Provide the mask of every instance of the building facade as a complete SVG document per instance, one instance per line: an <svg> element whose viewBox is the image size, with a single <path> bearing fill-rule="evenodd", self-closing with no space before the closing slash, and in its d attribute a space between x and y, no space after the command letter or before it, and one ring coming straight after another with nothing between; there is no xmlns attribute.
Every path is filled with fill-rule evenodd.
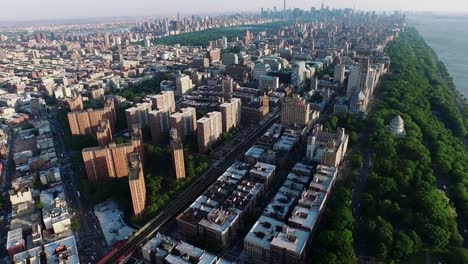
<svg viewBox="0 0 468 264"><path fill-rule="evenodd" d="M195 134L197 128L196 109L192 107L188 107L186 108L182 108L179 112L175 113L170 116L170 129L175 128L178 132L178 136L183 140L186 136L190 135Z"/></svg>
<svg viewBox="0 0 468 264"><path fill-rule="evenodd" d="M164 139L169 131L169 125L170 115L171 111L169 106L164 108L158 108L158 110L154 110L149 112L149 121L152 139L153 144L160 144Z"/></svg>
<svg viewBox="0 0 468 264"><path fill-rule="evenodd" d="M103 109L96 109L98 110L90 109L84 111L68 112L68 118L70 129L71 135L84 135L97 133L96 132L100 120L104 119L108 119L110 123L111 130L114 130L115 126L116 119L115 104L113 99L107 99Z"/></svg>
<svg viewBox="0 0 468 264"><path fill-rule="evenodd" d="M222 124L223 132L229 132L230 129L239 126L241 122L241 100L238 98L233 98L220 105L220 109L222 116Z"/></svg>
<svg viewBox="0 0 468 264"><path fill-rule="evenodd" d="M185 170L184 151L182 142L180 138L177 133L177 129L171 129L170 133L171 141L171 153L173 164L176 179L181 179L186 177Z"/></svg>
<svg viewBox="0 0 468 264"><path fill-rule="evenodd" d="M134 213L137 217L138 216L142 215L145 209L146 203L146 190L143 170L143 166L140 155L137 153L132 153L129 158L129 174L128 172L129 180L129 184L132 201Z"/></svg>
<svg viewBox="0 0 468 264"><path fill-rule="evenodd" d="M310 105L302 98L299 95L295 94L291 97L287 97L284 102L282 106L281 117L281 124L285 126L296 124L301 125L307 125L310 120Z"/></svg>
<svg viewBox="0 0 468 264"><path fill-rule="evenodd" d="M104 181L113 178L120 178L128 176L128 159L130 154L138 153L143 157L143 150L141 132L140 126L136 125L132 127L132 135L131 142L128 143L118 144L113 143L105 147L86 148L82 150L82 154L85 167L89 181Z"/></svg>
<svg viewBox="0 0 468 264"><path fill-rule="evenodd" d="M178 96L180 97L186 94L191 91L192 91L193 87L193 85L192 81L189 76L185 75L181 75L177 77L176 82L176 96Z"/></svg>
<svg viewBox="0 0 468 264"><path fill-rule="evenodd" d="M222 131L222 114L219 112L209 112L206 116L202 118L197 121L197 133L199 152L203 153L207 152L209 147L213 144L218 141L221 135Z"/></svg>
<svg viewBox="0 0 468 264"><path fill-rule="evenodd" d="M112 132L110 127L110 123L108 119L102 119L104 120L100 120L96 133L96 136L99 146L104 147L108 145L112 142L113 138L112 137Z"/></svg>
<svg viewBox="0 0 468 264"><path fill-rule="evenodd" d="M148 113L152 110L152 106L151 103L147 102L142 102L144 103L139 103L132 107L125 110L127 125L129 130L131 130L132 126L136 124L137 124L141 126L145 126L149 125L149 117Z"/></svg>
<svg viewBox="0 0 468 264"><path fill-rule="evenodd" d="M175 99L175 95L173 91L163 91L159 94L148 97L151 99L153 109L164 109L169 107L170 108L170 112L171 114L175 112L176 110Z"/></svg>

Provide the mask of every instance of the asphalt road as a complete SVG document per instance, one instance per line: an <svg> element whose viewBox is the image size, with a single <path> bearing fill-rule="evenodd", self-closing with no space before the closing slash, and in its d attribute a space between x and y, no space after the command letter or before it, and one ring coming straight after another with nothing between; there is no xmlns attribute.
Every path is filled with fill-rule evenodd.
<svg viewBox="0 0 468 264"><path fill-rule="evenodd" d="M106 244L98 221L93 212L92 208L88 207L86 202L79 192L79 177L74 170L71 158L71 151L65 146L64 139L64 131L58 122L56 116L56 112L52 112L49 121L53 132L55 148L60 162L61 176L69 206L72 210L74 216L80 221L80 228L78 232L78 246L80 249L80 259L82 263L94 263L106 253Z"/></svg>
<svg viewBox="0 0 468 264"><path fill-rule="evenodd" d="M11 219L11 211L12 209L9 200L8 192L11 188L11 182L15 171L14 167L13 158L13 152L14 142L17 136L13 132L13 128L8 129L8 137L7 141L8 145L8 156L5 161L4 168L4 179L2 189L2 194L5 202L4 207L0 215L4 217L0 228L0 245L5 245L6 245L7 235L10 227ZM1 259L2 259L8 255L4 246L2 246L0 250L1 251L0 255Z"/></svg>

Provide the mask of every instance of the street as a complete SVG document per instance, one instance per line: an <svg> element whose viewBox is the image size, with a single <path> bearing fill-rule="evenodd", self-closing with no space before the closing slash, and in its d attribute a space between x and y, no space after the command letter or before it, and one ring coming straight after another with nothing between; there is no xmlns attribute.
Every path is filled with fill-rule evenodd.
<svg viewBox="0 0 468 264"><path fill-rule="evenodd" d="M102 232L99 226L99 223L93 212L93 209L89 207L84 199L80 194L79 189L79 177L74 170L71 158L71 151L65 146L64 139L64 130L57 121L57 112L54 110L51 114L51 118L49 119L54 138L54 142L57 154L57 156L61 158L60 164L62 180L68 201L69 206L80 223L80 228L78 232L77 242L80 249L80 258L83 263L94 263L106 253L106 244L104 240ZM86 254L82 254L84 250Z"/></svg>
<svg viewBox="0 0 468 264"><path fill-rule="evenodd" d="M5 202L3 211L1 211L3 214L3 219L2 223L0 227L0 245L6 245L7 235L10 226L11 220L11 205L9 201L8 191L11 189L11 182L15 171L14 166L12 152L13 154L14 142L17 136L13 132L14 127L11 127L8 131L8 155L6 161L4 165L4 180L2 183L2 194ZM0 257L2 261L7 254L5 247L2 246Z"/></svg>

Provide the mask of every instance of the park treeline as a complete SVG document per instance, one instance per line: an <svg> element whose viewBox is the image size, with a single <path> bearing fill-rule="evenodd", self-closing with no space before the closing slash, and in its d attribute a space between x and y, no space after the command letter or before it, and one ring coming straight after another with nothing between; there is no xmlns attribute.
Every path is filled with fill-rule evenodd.
<svg viewBox="0 0 468 264"><path fill-rule="evenodd" d="M457 110L454 100L454 88L448 73L433 51L415 29L409 29L387 47L386 51L392 60L390 73L382 79L377 91L375 105L365 124L368 135L366 147L369 151L372 162L372 168L365 187L361 203L365 246L366 250L365 254L378 261L389 263L418 263L425 260L425 249L433 259L440 259L447 263L468 263L468 251L461 246L463 241L457 222L468 223L468 155L464 141L467 133L466 122ZM351 250L355 243L356 231L356 223L351 212L350 205L352 183L348 181L337 186L320 225L312 254L313 263L356 263L357 256ZM405 120L406 137L397 137L386 130L386 126L395 115L399 115ZM353 158L353 154L349 157L351 169L355 170L363 158ZM352 171L349 179L356 179L356 172Z"/></svg>
<svg viewBox="0 0 468 264"><path fill-rule="evenodd" d="M366 220L366 239L371 255L388 262L397 261L407 258L424 248L440 253L449 252L446 258L456 258L466 264L468 254L461 246L463 240L457 225L457 213L459 221L468 222L468 154L465 147L464 140L467 131L462 117L455 106L453 90L449 88L444 80L449 78L448 73L440 70L440 62L433 51L415 29L410 29L389 45L386 50L392 60L390 74L381 82L376 109L370 116L368 125L370 132L368 146L374 164L363 197L363 216ZM397 137L384 128L395 115L401 115L404 120L407 133L407 137Z"/></svg>

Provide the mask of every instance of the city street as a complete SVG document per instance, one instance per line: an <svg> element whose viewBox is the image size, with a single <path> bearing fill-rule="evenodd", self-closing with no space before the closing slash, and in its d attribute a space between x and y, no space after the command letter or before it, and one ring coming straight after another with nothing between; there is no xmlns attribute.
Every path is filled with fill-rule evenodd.
<svg viewBox="0 0 468 264"><path fill-rule="evenodd" d="M98 220L95 216L91 207L88 207L86 202L79 192L79 182L78 175L75 174L71 159L71 153L64 143L64 131L56 119L57 114L55 111L51 113L50 124L54 135L54 139L57 155L60 159L62 180L64 184L66 195L68 199L69 205L75 216L79 220L80 226L77 239L79 248L86 249L94 249L86 254L80 254L80 258L83 263L94 262L106 253L106 246L101 229L100 229Z"/></svg>
<svg viewBox="0 0 468 264"><path fill-rule="evenodd" d="M5 245L7 238L7 233L9 229L11 221L11 205L9 201L8 191L11 189L11 181L15 171L13 162L13 158L12 153L13 153L14 143L16 136L13 132L14 126L8 130L8 155L4 165L4 181L2 184L2 194L5 202L4 205L4 209L0 212L4 213L0 215L4 218L0 226L0 245ZM7 252L3 246L0 250L0 260L3 260Z"/></svg>

